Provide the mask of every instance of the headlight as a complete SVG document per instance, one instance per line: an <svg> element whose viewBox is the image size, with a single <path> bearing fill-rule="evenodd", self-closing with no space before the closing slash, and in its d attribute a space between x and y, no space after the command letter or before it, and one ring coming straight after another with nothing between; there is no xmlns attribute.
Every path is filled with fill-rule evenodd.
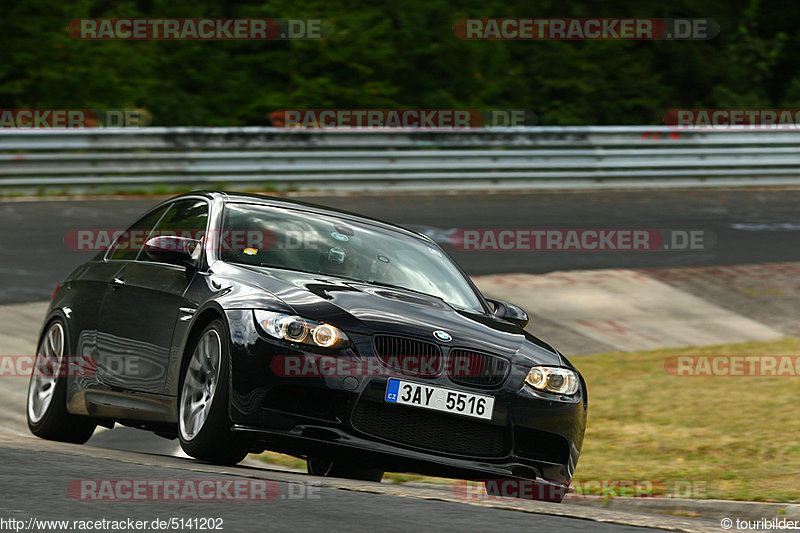
<svg viewBox="0 0 800 533"><path fill-rule="evenodd" d="M536 389L566 395L573 395L578 391L579 385L579 380L577 374L573 371L569 369L558 367L551 367L538 366L531 368L525 379L525 382Z"/></svg>
<svg viewBox="0 0 800 533"><path fill-rule="evenodd" d="M349 340L343 331L331 325L318 322L303 318L270 311L254 310L255 319L264 332L275 338L327 348L341 348L348 344Z"/></svg>

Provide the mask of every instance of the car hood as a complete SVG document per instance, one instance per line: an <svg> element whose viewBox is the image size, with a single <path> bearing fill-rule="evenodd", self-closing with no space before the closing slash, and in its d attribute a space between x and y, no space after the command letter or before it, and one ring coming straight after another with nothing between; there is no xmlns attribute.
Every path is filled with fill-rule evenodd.
<svg viewBox="0 0 800 533"><path fill-rule="evenodd" d="M487 315L454 308L439 298L399 288L390 288L342 278L262 267L255 267L235 265L229 274L246 284L265 290L281 300L299 316L330 323L350 332L368 335L380 333L414 337L451 347L470 348L511 357L519 362L560 366L564 362L554 348L516 325ZM443 330L453 336L450 342L440 342L432 335L435 330Z"/></svg>

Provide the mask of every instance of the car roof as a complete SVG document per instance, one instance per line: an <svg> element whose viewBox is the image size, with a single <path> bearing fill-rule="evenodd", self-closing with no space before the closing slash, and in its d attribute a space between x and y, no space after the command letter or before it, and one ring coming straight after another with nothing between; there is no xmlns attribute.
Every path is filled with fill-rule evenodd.
<svg viewBox="0 0 800 533"><path fill-rule="evenodd" d="M412 236L430 243L435 242L426 235L399 225L390 223L360 214L339 209L282 197L251 193L210 190L200 190L179 195L168 201L172 201L187 196L203 196L210 199L221 199L227 202L238 202L270 206L294 206L301 207L305 210L323 214L331 214L342 215L352 219L359 220Z"/></svg>

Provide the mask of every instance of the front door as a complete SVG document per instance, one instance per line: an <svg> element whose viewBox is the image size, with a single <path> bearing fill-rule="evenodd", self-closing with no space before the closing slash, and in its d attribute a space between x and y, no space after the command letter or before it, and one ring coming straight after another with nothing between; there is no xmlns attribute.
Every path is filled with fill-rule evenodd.
<svg viewBox="0 0 800 533"><path fill-rule="evenodd" d="M111 282L103 302L98 336L99 368L104 383L124 389L161 394L165 392L167 370L172 350L172 339L175 326L181 315L180 308L186 306L184 295L196 272L184 266L154 262L144 251L142 242L134 260L128 261ZM148 237L173 233L199 235L206 231L208 219L208 202L203 199L183 199L172 203Z"/></svg>

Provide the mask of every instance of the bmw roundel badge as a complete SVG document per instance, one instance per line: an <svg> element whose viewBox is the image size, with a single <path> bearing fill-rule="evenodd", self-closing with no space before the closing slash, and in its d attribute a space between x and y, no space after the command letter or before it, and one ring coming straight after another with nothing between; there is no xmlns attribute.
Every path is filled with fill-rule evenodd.
<svg viewBox="0 0 800 533"><path fill-rule="evenodd" d="M441 330L437 330L433 332L433 335L438 339L445 342L448 342L452 340L452 336L448 333L445 331Z"/></svg>

